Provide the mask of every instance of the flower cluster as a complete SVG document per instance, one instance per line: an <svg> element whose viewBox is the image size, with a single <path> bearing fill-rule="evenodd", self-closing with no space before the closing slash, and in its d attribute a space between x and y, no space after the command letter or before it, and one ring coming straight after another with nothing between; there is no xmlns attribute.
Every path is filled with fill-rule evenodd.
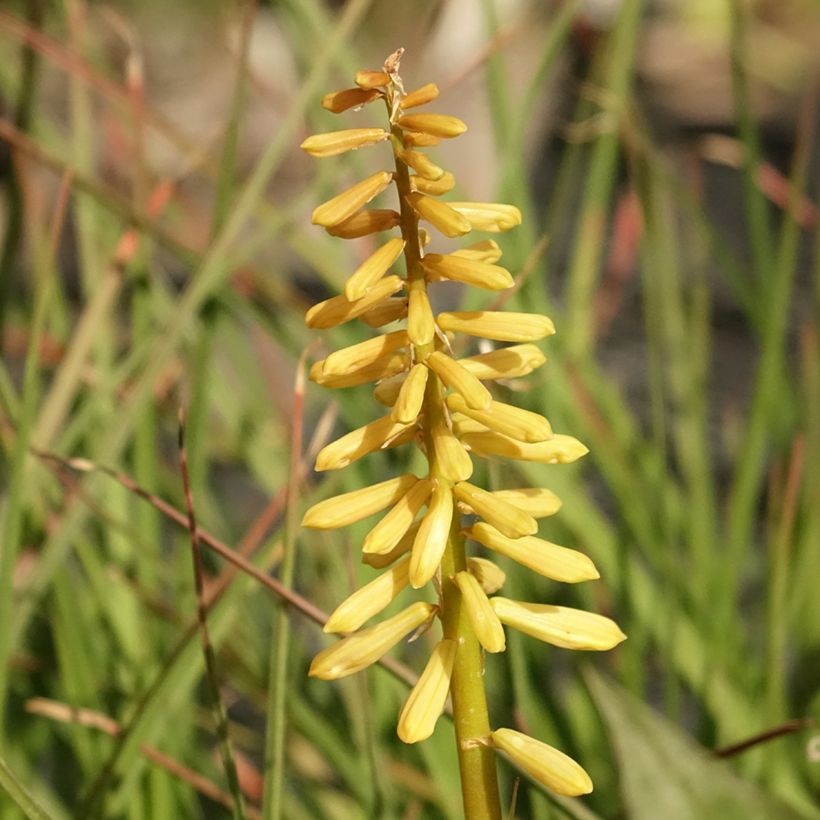
<svg viewBox="0 0 820 820"><path fill-rule="evenodd" d="M498 265L502 250L489 238L447 254L424 252L430 237L420 220L450 239L475 232L501 233L521 223L519 209L506 204L445 201L437 198L453 189L456 180L419 149L459 136L467 127L455 116L414 111L439 96L433 83L406 94L397 71L401 50L387 59L383 70L358 72L355 87L326 95L321 104L335 114L381 100L386 104L389 128L352 128L308 137L301 147L313 156L325 157L384 142L393 148L395 170L376 172L315 209L312 220L336 237L353 238L399 229L400 235L386 240L347 278L343 293L311 307L305 319L310 328L331 328L357 318L376 330L400 321L403 326L334 352L312 366L310 378L321 385L340 388L376 382L375 396L390 411L324 447L316 459L317 471L339 469L376 450L412 443L426 453L428 475L405 474L319 502L307 511L302 525L319 529L340 528L390 508L363 540L364 562L384 571L341 604L330 616L324 631L351 634L315 656L309 674L324 679L340 678L368 667L408 635L424 629L437 617L444 621L443 635L400 713L397 734L409 744L429 737L444 707L464 636L442 617L448 595L467 611L467 627L486 653L505 650L504 625L560 647L605 651L625 638L614 622L602 616L562 606L514 601L496 594L504 582L504 572L488 558L465 555L465 537L548 578L572 584L599 577L588 556L537 537L538 519L558 512L560 501L548 488L524 488L490 492L471 483L473 458L503 457L550 464L574 462L588 450L572 436L555 433L544 417L494 399L485 382L526 376L546 361L535 343L555 332L551 320L541 315L494 311L444 312L434 316L428 296L429 285L448 279L496 292L514 285L509 271ZM560 794L583 794L593 788L585 771L563 753L511 729L500 728L474 741L503 751L532 776ZM418 591L432 582L436 603L418 601L383 622L363 627L409 586ZM456 333L503 343L488 352L457 359L451 349ZM398 210L364 207L393 184L398 194ZM405 277L390 271L402 255L406 266ZM463 531L462 513L481 519Z"/></svg>

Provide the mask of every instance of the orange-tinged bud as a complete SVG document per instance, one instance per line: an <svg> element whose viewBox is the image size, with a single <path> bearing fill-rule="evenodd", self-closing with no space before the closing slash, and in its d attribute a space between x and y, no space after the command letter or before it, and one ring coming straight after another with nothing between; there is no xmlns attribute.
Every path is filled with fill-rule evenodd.
<svg viewBox="0 0 820 820"><path fill-rule="evenodd" d="M470 223L457 212L444 203L420 193L409 193L406 198L420 217L428 221L444 235L451 238L465 234L470 231Z"/></svg>
<svg viewBox="0 0 820 820"><path fill-rule="evenodd" d="M342 222L326 228L329 234L341 238L352 239L378 232L389 230L399 225L400 215L397 211L389 209L372 209L360 211Z"/></svg>
<svg viewBox="0 0 820 820"><path fill-rule="evenodd" d="M448 172L444 172L442 176L435 181L427 179L417 174L410 176L411 184L416 191L429 196L439 196L453 189L455 185L455 179L452 173Z"/></svg>
<svg viewBox="0 0 820 820"><path fill-rule="evenodd" d="M355 76L355 81L358 86L364 89L374 89L386 87L390 82L390 76L386 73L382 71L370 70L359 70Z"/></svg>
<svg viewBox="0 0 820 820"><path fill-rule="evenodd" d="M408 93L400 99L400 107L404 110L421 106L435 100L439 95L439 89L435 83L428 83Z"/></svg>
<svg viewBox="0 0 820 820"><path fill-rule="evenodd" d="M405 131L403 137L404 144L409 147L430 147L438 145L442 142L441 138L434 135L420 132Z"/></svg>
<svg viewBox="0 0 820 820"><path fill-rule="evenodd" d="M504 290L513 286L514 281L509 271L502 267L475 260L454 255L428 254L422 259L422 264L425 270L437 276L494 291Z"/></svg>
<svg viewBox="0 0 820 820"><path fill-rule="evenodd" d="M379 328L398 320L405 318L407 314L407 299L399 297L386 299L367 311L361 314L360 319L369 326L373 328Z"/></svg>
<svg viewBox="0 0 820 820"><path fill-rule="evenodd" d="M387 140L389 136L388 132L380 128L360 128L356 129L349 129L313 135L305 139L299 147L316 158L335 156L353 150Z"/></svg>
<svg viewBox="0 0 820 820"><path fill-rule="evenodd" d="M426 290L412 286L410 291L408 303L408 322L407 331L410 339L414 345L421 346L430 344L433 340L435 333L435 320Z"/></svg>
<svg viewBox="0 0 820 820"><path fill-rule="evenodd" d="M378 90L364 89L356 87L329 93L324 96L321 102L323 108L334 113L340 113L351 108L362 106L382 96Z"/></svg>
<svg viewBox="0 0 820 820"><path fill-rule="evenodd" d="M439 179L445 174L444 169L435 164L424 154L418 151L412 150L403 150L398 153L399 159L407 165L414 169L418 175L428 180L434 181Z"/></svg>
<svg viewBox="0 0 820 820"><path fill-rule="evenodd" d="M398 330L393 332L376 336L354 345L341 349L330 354L324 361L323 374L328 375L342 374L350 371L359 369L408 345L409 341L407 331L403 330Z"/></svg>
<svg viewBox="0 0 820 820"><path fill-rule="evenodd" d="M419 363L412 367L403 383L390 415L398 422L409 423L415 421L421 410L429 371L423 364Z"/></svg>
<svg viewBox="0 0 820 820"><path fill-rule="evenodd" d="M326 227L335 226L351 217L375 197L386 189L392 179L392 174L385 171L379 171L314 209L312 216L312 223Z"/></svg>
<svg viewBox="0 0 820 820"><path fill-rule="evenodd" d="M419 131L443 138L451 138L459 136L467 130L466 124L455 116L431 113L424 114L412 114L401 116L398 123L401 128L411 131Z"/></svg>

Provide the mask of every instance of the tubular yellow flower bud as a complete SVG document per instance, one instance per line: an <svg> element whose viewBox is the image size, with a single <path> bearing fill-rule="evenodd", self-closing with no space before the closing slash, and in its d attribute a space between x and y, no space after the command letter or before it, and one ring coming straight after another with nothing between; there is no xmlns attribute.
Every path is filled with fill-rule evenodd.
<svg viewBox="0 0 820 820"><path fill-rule="evenodd" d="M400 213L390 209L372 209L360 211L342 222L326 228L329 234L341 238L352 239L378 232L389 230L397 226L400 220Z"/></svg>
<svg viewBox="0 0 820 820"><path fill-rule="evenodd" d="M465 234L470 231L470 224L464 217L444 203L417 192L408 194L406 198L420 217L428 221L444 235L451 238Z"/></svg>
<svg viewBox="0 0 820 820"><path fill-rule="evenodd" d="M346 281L344 289L344 295L349 301L354 301L363 297L387 272L401 254L405 245L404 240L394 237L367 258Z"/></svg>
<svg viewBox="0 0 820 820"><path fill-rule="evenodd" d="M333 680L353 674L373 664L408 634L421 626L433 616L437 607L431 603L416 602L398 614L379 624L353 634L320 652L314 658L309 671L309 675L326 680Z"/></svg>
<svg viewBox="0 0 820 820"><path fill-rule="evenodd" d="M324 96L321 102L323 108L334 113L340 113L351 108L362 106L382 96L378 90L363 89L357 87L329 93Z"/></svg>
<svg viewBox="0 0 820 820"><path fill-rule="evenodd" d="M452 673L458 646L455 640L442 639L435 647L419 679L405 702L398 721L397 732L400 739L409 744L424 740L432 735L437 720L443 710L449 690Z"/></svg>
<svg viewBox="0 0 820 820"><path fill-rule="evenodd" d="M593 784L585 770L571 758L554 748L515 730L503 728L492 732L491 737L496 748L506 753L515 764L519 766L535 780L554 792L566 796L578 796L592 792Z"/></svg>
<svg viewBox="0 0 820 820"><path fill-rule="evenodd" d="M408 319L407 332L414 345L421 346L430 344L433 340L435 333L435 321L427 294L423 289L413 287L410 292L408 303Z"/></svg>
<svg viewBox="0 0 820 820"><path fill-rule="evenodd" d="M506 579L506 574L494 563L486 559L479 557L472 556L467 558L467 567L469 572L474 575L486 595L490 595L498 591L503 585Z"/></svg>
<svg viewBox="0 0 820 820"><path fill-rule="evenodd" d="M415 170L417 174L426 179L433 181L440 179L444 174L444 169L435 164L424 154L418 151L412 150L402 150L397 155L401 161Z"/></svg>
<svg viewBox="0 0 820 820"><path fill-rule="evenodd" d="M307 327L314 329L325 329L332 328L358 317L377 306L384 300L402 288L405 284L399 276L391 275L385 277L372 287L366 295L354 302L350 302L342 295L336 296L316 304L307 311L305 319Z"/></svg>
<svg viewBox="0 0 820 820"><path fill-rule="evenodd" d="M390 415L398 422L409 423L415 421L421 410L429 371L424 365L419 363L413 366L403 383Z"/></svg>
<svg viewBox="0 0 820 820"><path fill-rule="evenodd" d="M409 425L396 423L387 415L352 431L339 439L325 446L317 455L315 468L318 472L334 469L339 469L344 467L373 451L381 448L400 435L413 428L413 424Z"/></svg>
<svg viewBox="0 0 820 820"><path fill-rule="evenodd" d="M479 379L485 380L518 378L527 375L544 364L546 360L543 354L534 344L520 344L465 358L460 360L463 367L468 370Z"/></svg>
<svg viewBox="0 0 820 820"><path fill-rule="evenodd" d="M535 518L547 517L555 514L560 510L562 503L558 496L550 490L545 488L521 488L517 489L508 489L493 491L493 495L504 500L525 511Z"/></svg>
<svg viewBox="0 0 820 820"><path fill-rule="evenodd" d="M600 651L611 649L627 638L611 619L591 612L560 606L519 602L500 597L493 597L490 602L502 623L538 639L563 648Z"/></svg>
<svg viewBox="0 0 820 820"><path fill-rule="evenodd" d="M422 479L413 486L366 536L362 547L363 553L386 553L393 549L412 524L418 512L427 501L434 489L435 485L433 479Z"/></svg>
<svg viewBox="0 0 820 820"><path fill-rule="evenodd" d="M328 157L337 155L366 146L371 145L387 140L390 133L380 128L356 128L313 135L307 138L301 143L300 148L315 157Z"/></svg>
<svg viewBox="0 0 820 820"><path fill-rule="evenodd" d="M427 179L422 176L417 174L410 177L411 184L416 191L429 196L439 196L453 189L455 185L455 179L452 173L448 172L444 172L442 176L435 181Z"/></svg>
<svg viewBox="0 0 820 820"><path fill-rule="evenodd" d="M432 147L440 144L443 139L434 135L420 132L404 131L404 144L410 147Z"/></svg>
<svg viewBox="0 0 820 820"><path fill-rule="evenodd" d="M302 527L327 530L346 526L376 513L395 503L407 493L419 479L414 474L405 474L368 487L341 494L317 503L307 510L301 522Z"/></svg>
<svg viewBox="0 0 820 820"><path fill-rule="evenodd" d="M367 70L359 70L355 76L355 81L358 86L364 89L369 89L382 88L386 86L390 83L390 78L388 74L383 71Z"/></svg>
<svg viewBox="0 0 820 820"><path fill-rule="evenodd" d="M323 629L325 633L351 632L357 629L368 620L382 611L401 593L408 583L409 556L351 595L333 611Z"/></svg>
<svg viewBox="0 0 820 820"><path fill-rule="evenodd" d="M413 131L418 131L443 138L453 138L459 136L467 130L466 124L455 116L430 113L428 114L411 114L400 117L398 123L401 128Z"/></svg>
<svg viewBox="0 0 820 820"><path fill-rule="evenodd" d="M502 251L500 247L494 240L489 239L477 242L451 253L450 256L461 257L490 264L497 262L502 256Z"/></svg>
<svg viewBox="0 0 820 820"><path fill-rule="evenodd" d="M454 482L470 479L473 471L472 460L460 441L444 426L437 425L432 428L431 435L435 459L441 474L447 481Z"/></svg>
<svg viewBox="0 0 820 820"><path fill-rule="evenodd" d="M444 552L449 534L454 508L452 494L448 485L440 481L435 489L426 514L422 520L413 543L409 574L410 583L413 588L420 588L434 576Z"/></svg>
<svg viewBox="0 0 820 820"><path fill-rule="evenodd" d="M426 271L448 279L494 291L504 290L513 286L514 282L512 276L505 268L476 260L453 255L427 254L421 262Z"/></svg>
<svg viewBox="0 0 820 820"><path fill-rule="evenodd" d="M449 205L464 216L470 224L472 229L490 232L504 232L521 224L522 219L519 209L511 205L495 203L459 202L453 202Z"/></svg>
<svg viewBox="0 0 820 820"><path fill-rule="evenodd" d="M502 533L512 539L517 539L537 532L538 526L537 522L533 517L516 507L496 497L489 492L466 482L460 482L454 486L453 492L457 499L470 506L473 511Z"/></svg>
<svg viewBox="0 0 820 820"><path fill-rule="evenodd" d="M362 314L359 318L370 327L377 328L406 317L407 313L407 299L400 298L389 298L384 300L374 307Z"/></svg>
<svg viewBox="0 0 820 820"><path fill-rule="evenodd" d="M331 388L341 388L360 385L379 380L388 378L401 371L406 370L409 365L409 359L406 354L400 353L386 356L376 360L367 366L338 375L328 375L323 373L324 360L317 361L310 367L309 378L316 383Z"/></svg>
<svg viewBox="0 0 820 820"><path fill-rule="evenodd" d="M408 333L404 329L390 333L376 336L363 342L346 347L332 353L324 360L323 373L327 375L341 374L364 367L381 358L409 344Z"/></svg>
<svg viewBox="0 0 820 820"><path fill-rule="evenodd" d="M406 368L405 372L401 372L387 378L380 382L373 391L374 398L382 404L389 407L393 407L398 398L400 391L409 372Z"/></svg>
<svg viewBox="0 0 820 820"><path fill-rule="evenodd" d="M571 436L556 434L548 441L533 444L517 441L492 431L490 432L470 432L461 436L461 442L477 455L484 457L501 456L521 460L538 462L548 464L561 464L572 463L590 452L581 442Z"/></svg>
<svg viewBox="0 0 820 820"><path fill-rule="evenodd" d="M599 578L599 574L591 559L581 552L560 546L530 535L523 537L509 537L491 524L479 522L466 531L467 536L496 552L510 558L547 578L566 583L576 583Z"/></svg>
<svg viewBox="0 0 820 820"><path fill-rule="evenodd" d="M490 604L486 594L477 579L466 570L456 573L455 580L462 594L462 598L473 630L481 646L488 652L494 653L504 651L506 645L504 632L501 622Z"/></svg>
<svg viewBox="0 0 820 820"><path fill-rule="evenodd" d="M408 530L405 534L391 551L383 554L377 553L362 553L362 561L363 563L376 569L380 569L388 566L411 550L417 533L422 521L416 521Z"/></svg>
<svg viewBox="0 0 820 820"><path fill-rule="evenodd" d="M381 171L352 186L340 194L319 206L313 211L312 223L326 227L331 227L343 222L352 216L374 198L386 189L392 178L392 173Z"/></svg>
<svg viewBox="0 0 820 820"><path fill-rule="evenodd" d="M465 312L447 312L439 314L437 321L442 329L474 336L480 336L498 341L517 342L529 342L536 341L555 333L554 325L548 317L538 314L488 311L469 311Z"/></svg>
<svg viewBox="0 0 820 820"><path fill-rule="evenodd" d="M400 101L400 107L404 110L421 106L426 104L436 99L439 95L439 89L435 83L428 83L406 94Z"/></svg>
<svg viewBox="0 0 820 820"><path fill-rule="evenodd" d="M453 358L439 351L435 351L428 356L425 362L441 379L448 386L459 393L464 399L468 406L478 409L484 409L490 406L492 401L491 395L485 386L464 368Z"/></svg>
<svg viewBox="0 0 820 820"><path fill-rule="evenodd" d="M532 443L547 441L552 437L552 429L548 421L539 414L493 400L487 410L478 410L469 407L461 396L453 394L447 397L446 404L451 411L461 413L489 428L517 440Z"/></svg>

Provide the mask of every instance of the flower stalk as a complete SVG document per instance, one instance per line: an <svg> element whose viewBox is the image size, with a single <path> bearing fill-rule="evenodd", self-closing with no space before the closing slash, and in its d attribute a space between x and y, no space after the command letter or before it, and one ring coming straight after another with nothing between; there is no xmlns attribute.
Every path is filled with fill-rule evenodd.
<svg viewBox="0 0 820 820"><path fill-rule="evenodd" d="M616 646L625 636L609 618L564 607L515 601L496 595L506 578L490 557L496 552L548 578L575 584L599 577L591 560L581 553L538 538L538 519L557 513L561 501L547 488L514 488L490 492L470 482L474 458L509 458L555 464L573 462L588 452L574 437L554 432L544 417L497 400L486 383L528 375L546 361L535 343L556 332L551 320L541 315L490 311L433 313L430 286L445 280L498 292L514 285L510 272L497 264L502 248L491 238L452 251L424 251L437 232L450 240L475 230L495 234L520 225L521 215L515 206L497 203L445 202L439 199L453 188L456 180L421 150L462 134L467 126L454 116L415 110L437 99L438 90L433 82L407 94L398 74L401 49L387 59L382 70L357 72L357 87L327 94L322 105L335 114L382 100L387 110L387 127L357 128L310 136L301 147L318 158L390 142L393 171L378 171L314 209L313 222L337 237L352 239L398 228L400 234L381 242L348 279L341 294L312 307L305 318L309 328L328 329L357 318L378 332L368 339L333 353L311 367L310 378L322 386L343 388L375 383L374 397L390 411L329 444L317 455L316 470L339 469L375 451L407 444L417 446L427 458L427 475L406 474L317 503L305 515L303 526L331 530L382 512L362 544L363 560L379 574L337 607L325 631L352 633L317 654L309 674L329 681L364 669L401 641L440 620L441 636L399 716L397 731L401 740L412 744L430 737L449 693L452 701L465 816L474 820L501 820L501 808L496 771L497 752L502 752L535 779L562 795L591 792L591 782L581 767L556 749L509 728L492 729L483 679L485 655L505 650L505 626L563 648L602 650ZM499 343L490 351L457 359L450 345L455 332ZM415 601L397 614L371 626L365 624L413 589L435 594L434 600ZM399 208L367 208L369 202L393 187ZM468 555L468 540L490 551L488 557ZM481 519L463 529L462 514ZM403 258L404 277L390 270Z"/></svg>

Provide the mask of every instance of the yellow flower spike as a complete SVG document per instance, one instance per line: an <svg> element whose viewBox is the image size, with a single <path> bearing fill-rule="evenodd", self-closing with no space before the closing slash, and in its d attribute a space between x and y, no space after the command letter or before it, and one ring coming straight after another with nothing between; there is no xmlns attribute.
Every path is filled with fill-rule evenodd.
<svg viewBox="0 0 820 820"><path fill-rule="evenodd" d="M460 442L449 429L442 425L437 425L432 428L431 435L435 459L441 474L447 481L454 482L466 480L470 478L473 472L473 463L468 453Z"/></svg>
<svg viewBox="0 0 820 820"><path fill-rule="evenodd" d="M401 319L405 318L407 314L407 299L398 297L385 299L376 306L361 314L360 318L364 323L373 328L379 328L385 325Z"/></svg>
<svg viewBox="0 0 820 820"><path fill-rule="evenodd" d="M418 215L430 223L445 236L452 238L466 234L470 231L470 224L464 217L444 203L423 194L417 192L408 194L406 198Z"/></svg>
<svg viewBox="0 0 820 820"><path fill-rule="evenodd" d="M535 780L557 794L572 797L587 794L593 791L592 781L584 769L569 756L550 746L513 729L501 728L492 732L491 736L495 747L508 755L511 760Z"/></svg>
<svg viewBox="0 0 820 820"><path fill-rule="evenodd" d="M441 179L446 171L431 161L428 156L416 150L402 150L398 154L399 159L407 165L415 170L417 174L427 180L434 181Z"/></svg>
<svg viewBox="0 0 820 820"><path fill-rule="evenodd" d="M453 497L449 487L445 482L439 481L433 494L427 512L422 520L413 543L409 573L410 583L413 588L418 589L428 582L435 574L438 568L448 540L454 510Z"/></svg>
<svg viewBox="0 0 820 820"><path fill-rule="evenodd" d="M310 136L301 143L300 148L312 156L320 158L334 156L387 140L390 136L388 132L380 128L356 128L324 133Z"/></svg>
<svg viewBox="0 0 820 820"><path fill-rule="evenodd" d="M495 653L504 651L506 644L503 627L479 582L473 575L466 571L456 573L455 580L462 594L462 600L475 635L482 647L488 652Z"/></svg>
<svg viewBox="0 0 820 820"><path fill-rule="evenodd" d="M342 295L336 296L316 304L307 311L305 318L306 326L312 329L330 329L360 316L378 306L386 299L404 287L404 281L396 275L384 276L366 295L354 302L350 302Z"/></svg>
<svg viewBox="0 0 820 820"><path fill-rule="evenodd" d="M316 459L315 470L320 472L345 467L367 454L396 441L398 436L413 429L414 425L399 424L387 415L352 431L324 447L318 454Z"/></svg>
<svg viewBox="0 0 820 820"><path fill-rule="evenodd" d="M441 277L489 290L496 291L508 289L514 285L514 281L509 271L502 267L475 260L453 255L428 254L421 260L425 271Z"/></svg>
<svg viewBox="0 0 820 820"><path fill-rule="evenodd" d="M346 239L352 239L392 229L400 224L400 214L396 211L389 209L371 209L360 211L342 222L325 229L330 235Z"/></svg>
<svg viewBox="0 0 820 820"><path fill-rule="evenodd" d="M535 518L549 517L558 512L562 505L560 498L553 492L546 488L518 488L514 489L495 490L492 494L527 512Z"/></svg>
<svg viewBox="0 0 820 820"><path fill-rule="evenodd" d="M376 513L397 502L412 488L419 479L414 474L405 474L368 487L341 494L319 502L306 510L300 526L322 530L333 529L346 526Z"/></svg>
<svg viewBox="0 0 820 820"><path fill-rule="evenodd" d="M416 191L429 196L439 196L452 190L455 186L455 178L451 172L445 172L438 179L434 181L417 174L410 177L411 184Z"/></svg>
<svg viewBox="0 0 820 820"><path fill-rule="evenodd" d="M417 533L422 521L416 521L408 530L405 534L391 551L387 553L362 553L362 562L367 565L373 568L378 569L384 568L388 566L411 550Z"/></svg>
<svg viewBox="0 0 820 820"><path fill-rule="evenodd" d="M443 330L507 342L533 342L555 333L554 323L547 317L539 314L517 313L502 311L467 311L465 312L447 312L439 314L437 321Z"/></svg>
<svg viewBox="0 0 820 820"><path fill-rule="evenodd" d="M351 108L362 106L379 98L381 94L378 90L368 89L363 89L357 87L329 93L324 96L321 102L323 108L333 113L340 113Z"/></svg>
<svg viewBox="0 0 820 820"><path fill-rule="evenodd" d="M421 288L412 288L409 295L408 306L408 319L407 332L410 339L414 345L419 346L430 345L435 335L435 320L427 293Z"/></svg>
<svg viewBox="0 0 820 820"><path fill-rule="evenodd" d="M490 264L493 264L502 258L502 251L499 245L493 240L488 239L477 242L455 251L450 254L451 257L460 257Z"/></svg>
<svg viewBox="0 0 820 820"><path fill-rule="evenodd" d="M310 666L309 675L326 680L333 680L353 674L364 669L373 664L410 633L419 628L435 614L437 607L431 603L416 602L401 612L381 623L355 633L318 653L314 658Z"/></svg>
<svg viewBox="0 0 820 820"><path fill-rule="evenodd" d="M399 104L401 109L406 110L424 105L436 99L439 95L439 89L435 83L428 83L408 93L401 99Z"/></svg>
<svg viewBox="0 0 820 820"><path fill-rule="evenodd" d="M539 414L493 400L487 410L477 410L468 406L462 396L453 394L447 397L446 402L450 411L461 413L490 429L520 441L536 443L551 439L553 435L551 426L547 420Z"/></svg>
<svg viewBox="0 0 820 820"><path fill-rule="evenodd" d="M460 360L462 366L478 378L483 380L506 379L518 378L527 375L543 365L546 360L544 354L533 344L519 344L468 357Z"/></svg>
<svg viewBox="0 0 820 820"><path fill-rule="evenodd" d="M490 599L492 606L502 623L550 644L568 649L601 651L611 649L627 638L613 620L597 614L567 607L515 601L500 597Z"/></svg>
<svg viewBox="0 0 820 820"><path fill-rule="evenodd" d="M352 632L384 609L405 589L408 583L409 556L355 592L333 611L323 629L324 633Z"/></svg>
<svg viewBox="0 0 820 820"><path fill-rule="evenodd" d="M400 238L393 238L378 249L365 260L347 280L344 287L344 295L349 301L354 301L363 297L387 272L404 250L405 242Z"/></svg>
<svg viewBox="0 0 820 820"><path fill-rule="evenodd" d="M373 393L375 399L385 406L392 408L397 400L403 384L409 373L409 369L405 369L405 372L396 373L395 375L390 376L379 382Z"/></svg>
<svg viewBox="0 0 820 820"><path fill-rule="evenodd" d="M415 421L421 411L429 370L421 363L414 365L403 382L391 413L392 418L397 422L408 423Z"/></svg>
<svg viewBox="0 0 820 820"><path fill-rule="evenodd" d="M367 535L362 546L362 552L367 553L386 553L391 551L405 534L412 524L418 512L427 501L436 486L433 479L422 479L411 488Z"/></svg>
<svg viewBox="0 0 820 820"><path fill-rule="evenodd" d="M499 590L503 585L506 579L506 575L503 570L491 561L482 557L469 556L466 561L468 570L476 579L487 596L491 595Z"/></svg>
<svg viewBox="0 0 820 820"><path fill-rule="evenodd" d="M497 203L451 202L450 206L464 216L470 224L472 229L490 232L503 232L511 229L521 224L522 219L519 209L511 205Z"/></svg>
<svg viewBox="0 0 820 820"><path fill-rule="evenodd" d="M358 86L364 89L374 89L386 87L390 82L390 76L383 71L365 70L359 70L355 76L355 81Z"/></svg>
<svg viewBox="0 0 820 820"><path fill-rule="evenodd" d="M404 143L409 147L431 147L439 145L442 141L441 137L433 136L435 135L420 132L404 131Z"/></svg>
<svg viewBox="0 0 820 820"><path fill-rule="evenodd" d="M426 114L413 114L401 116L398 121L399 126L403 129L422 132L443 138L453 138L459 136L467 130L466 124L455 116L431 113Z"/></svg>
<svg viewBox="0 0 820 820"><path fill-rule="evenodd" d="M458 361L446 354L436 350L428 356L425 362L447 386L458 392L464 399L468 406L478 409L485 409L491 405L492 397L486 387L477 379L460 365Z"/></svg>
<svg viewBox="0 0 820 820"><path fill-rule="evenodd" d="M410 744L424 740L432 735L438 718L443 711L450 687L450 683L458 646L455 640L443 639L435 647L419 679L411 691L400 713L396 732L403 742Z"/></svg>
<svg viewBox="0 0 820 820"><path fill-rule="evenodd" d="M392 173L380 170L314 209L312 216L312 223L325 227L332 227L347 220L379 194L385 190L392 180Z"/></svg>
<svg viewBox="0 0 820 820"><path fill-rule="evenodd" d="M331 388L342 388L361 385L380 380L390 378L401 371L406 370L409 365L409 357L403 353L389 355L378 359L365 367L338 375L328 375L323 373L324 360L319 360L312 365L309 372L310 380L320 385Z"/></svg>
<svg viewBox="0 0 820 820"><path fill-rule="evenodd" d="M324 375L337 375L361 368L408 345L409 341L407 330L399 330L390 333L376 336L363 342L358 343L331 353L324 361L323 371Z"/></svg>
<svg viewBox="0 0 820 820"><path fill-rule="evenodd" d="M511 539L517 539L537 532L538 526L537 521L530 515L518 508L496 497L491 493L467 482L460 482L453 487L453 492L456 498L468 505L476 514L485 519L488 523Z"/></svg>
<svg viewBox="0 0 820 820"><path fill-rule="evenodd" d="M490 431L488 432L472 432L461 435L461 442L477 455L484 457L501 456L526 461L540 462L546 464L565 464L574 462L588 453L588 448L575 438L567 435L556 434L548 441L533 444L517 441L501 434Z"/></svg>
<svg viewBox="0 0 820 820"><path fill-rule="evenodd" d="M600 578L599 574L592 560L582 552L557 545L531 535L519 537L510 537L489 523L478 522L465 532L467 536L488 548L515 561L545 577L564 583L577 583Z"/></svg>

